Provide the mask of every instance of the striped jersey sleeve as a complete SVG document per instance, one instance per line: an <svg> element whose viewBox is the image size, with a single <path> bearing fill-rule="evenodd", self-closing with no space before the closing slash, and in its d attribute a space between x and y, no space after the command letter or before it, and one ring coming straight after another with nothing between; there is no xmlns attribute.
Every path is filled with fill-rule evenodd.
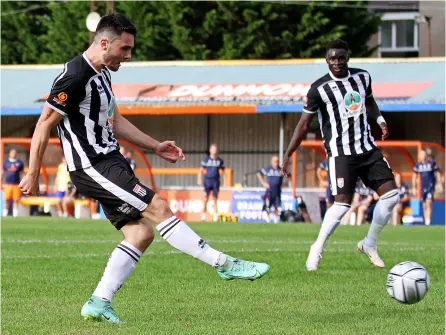
<svg viewBox="0 0 446 335"><path fill-rule="evenodd" d="M82 99L82 90L85 94L85 91L80 83L78 74L76 72L68 70L68 63L65 66L64 72L58 77L55 80L50 93L46 101L53 109L63 116L67 116L69 108L67 107L74 104L78 104Z"/></svg>
<svg viewBox="0 0 446 335"><path fill-rule="evenodd" d="M368 72L366 73L368 76L368 85L366 89L366 98L372 97L373 96L372 87L372 80L370 75Z"/></svg>
<svg viewBox="0 0 446 335"><path fill-rule="evenodd" d="M322 99L318 90L314 85L311 85L306 97L304 99L304 107L303 111L306 113L313 114L317 113L323 103Z"/></svg>

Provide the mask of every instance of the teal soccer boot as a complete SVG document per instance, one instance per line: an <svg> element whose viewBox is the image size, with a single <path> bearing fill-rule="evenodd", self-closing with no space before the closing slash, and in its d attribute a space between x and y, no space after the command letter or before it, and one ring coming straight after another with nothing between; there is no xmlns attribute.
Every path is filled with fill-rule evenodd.
<svg viewBox="0 0 446 335"><path fill-rule="evenodd" d="M90 320L99 321L104 320L108 322L117 324L123 322L119 318L115 313L109 301L105 301L98 298L93 295L83 306L81 312L82 317L86 320Z"/></svg>
<svg viewBox="0 0 446 335"><path fill-rule="evenodd" d="M216 267L218 273L221 278L227 280L240 279L249 280L253 281L262 277L269 271L270 267L267 263L260 263L252 262L234 258L230 256L227 256L227 259L224 265Z"/></svg>

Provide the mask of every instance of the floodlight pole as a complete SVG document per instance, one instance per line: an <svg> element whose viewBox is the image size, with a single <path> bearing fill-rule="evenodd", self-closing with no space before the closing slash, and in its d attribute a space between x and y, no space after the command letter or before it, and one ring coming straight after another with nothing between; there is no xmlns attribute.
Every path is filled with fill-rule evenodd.
<svg viewBox="0 0 446 335"><path fill-rule="evenodd" d="M90 13L95 12L96 9L95 2L94 0L90 0ZM92 44L93 40L93 32L90 31L89 34L89 41L90 45Z"/></svg>
<svg viewBox="0 0 446 335"><path fill-rule="evenodd" d="M428 57L432 57L432 51L431 34L431 21L432 17L426 16L425 17L428 27Z"/></svg>
<svg viewBox="0 0 446 335"><path fill-rule="evenodd" d="M114 11L114 0L107 0L106 4L106 8L107 14L113 13Z"/></svg>
<svg viewBox="0 0 446 335"><path fill-rule="evenodd" d="M284 148L284 133L285 117L285 113L281 113L280 125L279 136L279 164L281 167L283 162Z"/></svg>

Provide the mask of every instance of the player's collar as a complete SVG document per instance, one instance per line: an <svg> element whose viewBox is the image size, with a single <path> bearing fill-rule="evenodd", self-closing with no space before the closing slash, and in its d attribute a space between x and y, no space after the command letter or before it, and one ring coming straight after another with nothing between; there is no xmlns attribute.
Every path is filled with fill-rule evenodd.
<svg viewBox="0 0 446 335"><path fill-rule="evenodd" d="M96 69L91 63L86 54L86 52L84 52L83 55L83 57L93 70L98 74L101 73L96 70Z"/></svg>
<svg viewBox="0 0 446 335"><path fill-rule="evenodd" d="M333 80L344 80L349 78L350 76L350 71L348 71L348 75L345 77L341 78L335 77L333 73L329 70L329 74Z"/></svg>

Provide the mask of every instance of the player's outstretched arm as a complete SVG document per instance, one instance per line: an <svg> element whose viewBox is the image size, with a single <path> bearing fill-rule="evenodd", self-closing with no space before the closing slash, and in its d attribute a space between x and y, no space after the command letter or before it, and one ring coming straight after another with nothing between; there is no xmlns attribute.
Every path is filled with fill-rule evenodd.
<svg viewBox="0 0 446 335"><path fill-rule="evenodd" d="M29 166L27 173L21 181L19 186L22 192L26 195L37 195L39 192L39 181L40 169L43 156L48 144L51 130L55 126L63 119L62 115L55 111L47 104L46 104L38 121L31 142Z"/></svg>
<svg viewBox="0 0 446 335"><path fill-rule="evenodd" d="M124 117L119 113L118 109L115 109L113 124L113 130L114 134L123 139L128 141L133 144L137 145L137 146L148 150L155 151L160 142L151 137L140 130Z"/></svg>
<svg viewBox="0 0 446 335"><path fill-rule="evenodd" d="M314 115L309 113L304 112L301 117L296 127L289 145L287 149L283 159L282 170L283 175L288 177L290 175L287 171L288 163L289 163L289 159L292 155L297 149L307 134L312 120Z"/></svg>
<svg viewBox="0 0 446 335"><path fill-rule="evenodd" d="M183 160L186 160L181 148L177 147L173 141L166 141L161 143L140 130L119 113L118 109L116 108L114 113L113 130L116 135L121 138L128 141L133 144L145 149L154 151L157 155L170 162L175 163L179 157Z"/></svg>

